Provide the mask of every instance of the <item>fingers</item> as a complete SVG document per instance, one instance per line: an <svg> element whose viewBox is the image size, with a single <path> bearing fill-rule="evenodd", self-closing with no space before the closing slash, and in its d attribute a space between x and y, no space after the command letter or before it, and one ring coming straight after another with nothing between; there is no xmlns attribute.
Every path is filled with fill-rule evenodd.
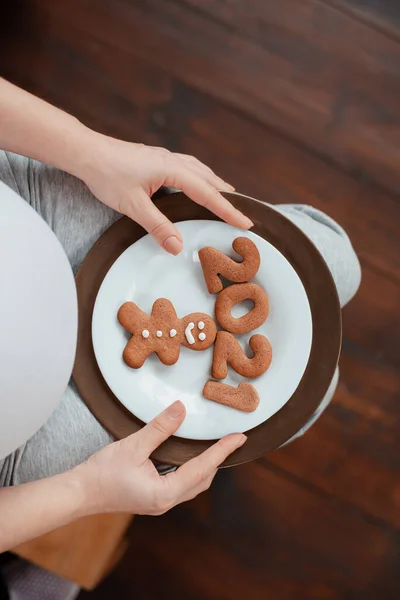
<svg viewBox="0 0 400 600"><path fill-rule="evenodd" d="M186 415L185 407L182 402L176 401L151 421L138 432L134 434L135 442L143 459L146 459L156 448L176 431L182 423Z"/></svg>
<svg viewBox="0 0 400 600"><path fill-rule="evenodd" d="M165 483L173 489L174 494L178 499L186 497L190 492L196 488L200 489L203 482L210 477L214 477L217 469L229 455L244 444L247 438L242 434L233 434L223 438L197 457L189 461L173 473L168 474L164 477Z"/></svg>
<svg viewBox="0 0 400 600"><path fill-rule="evenodd" d="M199 177L201 177L204 181L217 190L224 191L234 191L234 188L229 184L228 184L222 179L216 175L210 170L205 169L195 163L187 162L186 168Z"/></svg>
<svg viewBox="0 0 400 600"><path fill-rule="evenodd" d="M177 228L170 222L164 214L159 211L143 190L142 194L138 194L135 198L135 203L132 203L131 208L127 215L138 223L152 235L159 245L160 245L169 253L175 255L179 254L183 250L182 238Z"/></svg>
<svg viewBox="0 0 400 600"><path fill-rule="evenodd" d="M181 190L194 201L203 206L231 225L245 229L248 229L253 226L252 221L235 208L229 201L225 199L219 191L202 177L188 168L179 168L167 174L165 185Z"/></svg>
<svg viewBox="0 0 400 600"><path fill-rule="evenodd" d="M234 191L234 187L215 174L215 172L208 166L192 155L188 155L179 153L172 153L164 148L160 147L153 147L163 154L166 157L173 161L177 158L185 163L188 168L197 172L218 189L226 191Z"/></svg>
<svg viewBox="0 0 400 600"><path fill-rule="evenodd" d="M172 154L163 149L163 170L165 169L164 185L181 190L194 201L203 206L231 225L241 228L248 229L253 226L253 222L235 208L218 190L232 191L234 188L225 182L208 167L193 157L184 155ZM171 254L178 255L183 249L182 238L174 224L157 209L144 190L144 188L136 191L135 195L131 202L125 203L124 213L138 223L152 235L159 245ZM162 149L157 149L160 153Z"/></svg>
<svg viewBox="0 0 400 600"><path fill-rule="evenodd" d="M193 156L183 154L175 153L174 156L178 157L185 162L187 167L195 172L204 178L207 182L216 187L216 189L227 191L233 191L236 189L234 187L215 174L213 170Z"/></svg>

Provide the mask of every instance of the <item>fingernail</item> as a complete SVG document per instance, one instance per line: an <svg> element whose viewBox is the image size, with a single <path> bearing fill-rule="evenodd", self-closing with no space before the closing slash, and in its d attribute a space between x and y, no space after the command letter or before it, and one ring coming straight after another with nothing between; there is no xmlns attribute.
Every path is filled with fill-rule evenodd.
<svg viewBox="0 0 400 600"><path fill-rule="evenodd" d="M225 188L229 191L235 191L235 187L230 184L229 183L224 181L224 190Z"/></svg>
<svg viewBox="0 0 400 600"><path fill-rule="evenodd" d="M243 223L244 223L246 228L250 228L254 226L254 224L247 216L243 215Z"/></svg>
<svg viewBox="0 0 400 600"><path fill-rule="evenodd" d="M243 435L245 434L242 434L238 442L237 446L238 448L242 446L243 446L247 439L247 436Z"/></svg>
<svg viewBox="0 0 400 600"><path fill-rule="evenodd" d="M166 409L167 414L172 418L177 418L181 416L185 409L184 405L180 400L176 401Z"/></svg>
<svg viewBox="0 0 400 600"><path fill-rule="evenodd" d="M162 245L167 252L174 255L178 255L182 250L183 249L183 245L181 241L175 236L171 236L164 240L164 241Z"/></svg>

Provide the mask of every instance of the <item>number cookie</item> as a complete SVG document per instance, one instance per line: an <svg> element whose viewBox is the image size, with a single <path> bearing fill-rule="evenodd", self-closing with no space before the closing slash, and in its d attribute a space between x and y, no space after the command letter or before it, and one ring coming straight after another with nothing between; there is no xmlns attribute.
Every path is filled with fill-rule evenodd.
<svg viewBox="0 0 400 600"><path fill-rule="evenodd" d="M214 294L219 292L223 289L223 285L219 276L221 275L230 281L237 283L247 282L254 277L258 270L260 265L260 254L255 244L249 238L243 237L239 237L234 240L232 244L233 250L243 257L243 261L239 263L212 247L205 247L199 250L198 254L209 293Z"/></svg>
<svg viewBox="0 0 400 600"><path fill-rule="evenodd" d="M229 332L239 334L246 333L255 329L264 323L268 316L269 310L269 304L267 295L259 285L252 283L243 283L229 286L222 291L217 298L215 305L215 315L218 322L222 328ZM247 299L253 300L254 306L246 315L235 319L231 314L231 311L234 305Z"/></svg>
<svg viewBox="0 0 400 600"><path fill-rule="evenodd" d="M254 378L260 376L269 368L272 358L272 349L268 340L265 336L258 334L253 335L249 340L249 344L254 354L252 358L247 357L239 343L233 335L224 331L218 331L214 348L212 371L212 376L216 379L225 379L228 373L228 364L238 373L247 378Z"/></svg>
<svg viewBox="0 0 400 600"><path fill-rule="evenodd" d="M254 386L248 383L240 383L237 388L233 387L233 386L210 380L205 385L203 391L203 396L210 400L232 407L232 408L246 412L253 412L258 407L260 400L259 396Z"/></svg>
<svg viewBox="0 0 400 600"><path fill-rule="evenodd" d="M174 365L179 358L181 344L191 349L199 351L207 349L214 343L216 335L216 326L211 317L203 313L192 313L179 320L173 305L169 300L161 298L155 301L150 315L141 310L134 302L125 302L118 311L118 322L133 335L124 349L123 356L125 363L132 368L140 368L153 352L157 354L161 362L166 365Z"/></svg>

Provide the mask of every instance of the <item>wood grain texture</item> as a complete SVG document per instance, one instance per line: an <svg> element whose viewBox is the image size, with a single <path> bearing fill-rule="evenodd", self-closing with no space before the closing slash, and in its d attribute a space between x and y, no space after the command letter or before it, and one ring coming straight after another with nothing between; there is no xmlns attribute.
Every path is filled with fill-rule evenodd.
<svg viewBox="0 0 400 600"><path fill-rule="evenodd" d="M255 463L220 474L210 492L156 520L138 517L132 529L130 552L113 575L93 594L93 598L163 598L249 600L316 600L395 599L399 597L400 432L399 313L400 252L399 247L400 199L399 151L400 91L400 5L394 0L296 0L276 2L257 0L97 0L21 0L8 28L6 17L0 21L1 38L0 73L73 113L92 126L111 135L157 145L198 156L236 186L239 191L272 203L306 203L327 212L347 230L362 261L363 280L359 293L343 312L344 335L339 387L332 405L305 437Z"/></svg>
<svg viewBox="0 0 400 600"><path fill-rule="evenodd" d="M288 479L278 470L270 470L258 461L246 466L220 473L209 493L157 520L146 518L134 520L130 549L118 569L118 577L109 578L94 594L99 598L184 598L188 600L233 600L244 598L255 600L348 600L356 598L371 600L383 597L394 600L399 583L396 561L397 544L385 528L370 522L346 504L298 485L297 481ZM131 577L133 563L141 577Z"/></svg>
<svg viewBox="0 0 400 600"><path fill-rule="evenodd" d="M341 11L347 15L363 22L369 26L398 41L400 40L400 19L399 8L397 0L320 0L322 3Z"/></svg>
<svg viewBox="0 0 400 600"><path fill-rule="evenodd" d="M272 127L302 146L307 146L359 176L369 178L391 189L400 190L398 167L400 155L400 140L396 125L397 108L400 98L400 81L397 67L400 59L400 48L397 42L363 23L317 0L285 0L279 3L258 0L223 2L194 0L137 2L125 0L64 0L55 4L50 0L36 0L36 4L53 23L61 23L63 27L77 26L82 35L91 35L99 42L107 42L114 48L149 59L166 71Z"/></svg>
<svg viewBox="0 0 400 600"><path fill-rule="evenodd" d="M399 477L400 449L397 441L400 435L400 422L398 411L400 376L398 371L381 365L374 365L366 358L351 354L345 343L339 367L341 378L334 402L316 425L304 436L290 445L267 456L265 465L272 464L326 492L333 498L338 498L361 510L364 514L383 523L391 523L398 529L400 525L400 481Z"/></svg>
<svg viewBox="0 0 400 600"><path fill-rule="evenodd" d="M396 197L339 171L320 158L276 135L268 128L246 118L160 69L149 61L81 36L78 29L56 26L44 36L46 24L37 23L36 34L43 33L34 53L29 52L30 42L21 42L6 62L5 74L55 103L68 109L90 125L110 134L147 143L166 146L173 150L194 154L208 163L241 191L271 203L303 203L313 205L328 213L347 230L357 251L364 260L400 279L400 258L398 250L398 224L400 220L400 205ZM370 225L365 236L365 221ZM74 94L67 93L72 86Z"/></svg>

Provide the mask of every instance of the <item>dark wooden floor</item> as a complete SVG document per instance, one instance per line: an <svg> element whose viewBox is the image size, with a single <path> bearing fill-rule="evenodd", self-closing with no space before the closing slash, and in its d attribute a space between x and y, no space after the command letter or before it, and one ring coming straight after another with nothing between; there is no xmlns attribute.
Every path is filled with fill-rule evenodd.
<svg viewBox="0 0 400 600"><path fill-rule="evenodd" d="M304 438L247 466L220 473L210 492L158 519L136 518L130 533L131 546L120 566L91 597L145 600L162 598L232 600L372 599L387 600L400 598L400 169L400 2L392 0L16 0L1 17L1 74L73 113L93 127L113 135L197 155L245 193L267 201L309 203L329 213L348 230L363 265L363 282L357 298L344 310L344 337L340 384L332 406Z"/></svg>

